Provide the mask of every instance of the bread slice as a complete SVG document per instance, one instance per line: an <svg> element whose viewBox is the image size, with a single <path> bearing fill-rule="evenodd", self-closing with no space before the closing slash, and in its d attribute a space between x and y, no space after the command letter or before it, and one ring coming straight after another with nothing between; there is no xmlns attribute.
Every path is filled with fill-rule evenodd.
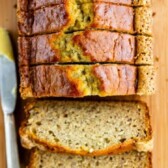
<svg viewBox="0 0 168 168"><path fill-rule="evenodd" d="M86 30L88 31L77 32L68 34L60 33L51 34L35 36L31 37L18 37L19 55L19 62L20 66L41 64L54 63L58 62L61 63L83 62L87 63L102 62L125 63L132 64L153 64L153 42L152 37L142 36L136 36L114 32L97 30Z"/></svg>
<svg viewBox="0 0 168 168"><path fill-rule="evenodd" d="M93 157L82 156L78 155L62 154L55 153L45 152L38 150L33 150L31 154L30 163L28 167L29 168L55 168L53 167L60 168L110 168L152 168L151 159L151 153L147 152L148 153L143 152L139 152L133 151L115 155L109 155Z"/></svg>
<svg viewBox="0 0 168 168"><path fill-rule="evenodd" d="M40 101L29 103L25 108L27 116L26 120L22 124L20 130L20 134L22 145L26 148L30 149L36 147L40 148L42 150L46 150L64 152L83 155L102 155L110 153L116 153L126 151L133 149L142 150L149 150L150 146L146 145L151 139L151 131L150 120L147 106L143 103L139 102L115 102L75 101L57 101L52 100L48 101Z"/></svg>
<svg viewBox="0 0 168 168"><path fill-rule="evenodd" d="M18 26L20 35L28 35L43 34L55 32L64 31L68 32L87 29L102 29L113 30L121 32L125 32L133 34L136 33L141 34L145 34L152 35L152 12L150 8L146 7L132 8L134 7L115 5L111 3L87 3L78 5L69 1L67 3L59 5L46 7L33 11L23 12L25 11L18 11Z"/></svg>
<svg viewBox="0 0 168 168"><path fill-rule="evenodd" d="M95 96L99 96L103 97L105 96L128 95L149 95L155 93L155 74L153 66L140 66L124 65L108 64L78 65L72 64L70 65L43 65L35 66L31 67L27 66L20 67L20 75L21 79L20 86L20 91L22 98L26 98L33 97L37 98L40 97L74 97Z"/></svg>
<svg viewBox="0 0 168 168"><path fill-rule="evenodd" d="M44 6L49 6L63 4L67 3L67 0L23 0L18 0L18 10L21 11L35 10L41 8L46 7ZM93 2L105 2L117 4L123 5L134 6L150 6L151 4L151 0L75 0L75 1L77 4ZM72 0L68 0L69 1L74 1Z"/></svg>

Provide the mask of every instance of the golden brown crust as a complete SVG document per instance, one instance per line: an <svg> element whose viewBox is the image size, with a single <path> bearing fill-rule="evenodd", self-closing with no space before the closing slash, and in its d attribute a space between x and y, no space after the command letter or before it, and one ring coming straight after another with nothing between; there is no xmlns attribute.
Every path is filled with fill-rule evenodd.
<svg viewBox="0 0 168 168"><path fill-rule="evenodd" d="M31 35L49 33L61 31L70 31L88 29L92 28L99 29L104 29L113 30L121 32L127 32L132 34L136 33L141 34L146 34L151 35L152 19L152 14L149 8L141 7L135 9L132 7L115 5L111 3L102 3L104 2L96 3L92 3L79 5L68 2L64 3L66 4L55 5L57 6L51 6L43 8L33 11L23 12L25 11L18 11L18 21L19 35ZM89 8L90 9L89 14L84 12L86 11L81 8ZM141 11L143 14L142 16Z"/></svg>
<svg viewBox="0 0 168 168"><path fill-rule="evenodd" d="M56 5L60 4L67 3L67 0L48 0L50 1L42 0L16 0L18 1L17 4L18 4L17 9L19 11L24 11L33 10L41 8L45 6L49 6Z"/></svg>
<svg viewBox="0 0 168 168"><path fill-rule="evenodd" d="M45 66L29 67L31 68L27 67L23 66L25 67L20 67L21 82L20 83L20 91L22 98L31 97L45 97L57 95L57 96L74 97L81 97L79 96L83 93L79 91L81 90L77 90L77 85L76 87L75 80L73 83L68 77L66 71L71 70L71 66L70 68L68 65L66 70L64 70L64 67L59 66L55 66L50 68L50 66Z"/></svg>
<svg viewBox="0 0 168 168"><path fill-rule="evenodd" d="M155 93L156 87L156 69L152 66L141 66L139 67L138 68L138 80L139 78L137 89L137 94L139 95L143 95L144 93L148 95L151 95Z"/></svg>
<svg viewBox="0 0 168 168"><path fill-rule="evenodd" d="M91 62L111 62L134 63L135 43L135 37L130 35L110 32L108 31L89 30L73 36L73 40L75 44L79 46L82 50L84 55L86 55L90 58Z"/></svg>
<svg viewBox="0 0 168 168"><path fill-rule="evenodd" d="M130 95L136 95L134 94L144 95L153 94L155 91L155 69L151 66L141 66L139 67L127 65L114 65L106 64L102 65L98 64L92 65L43 65L31 67L24 66L20 67L21 81L20 87L20 91L22 98L35 97L49 97L47 96L56 97L80 97L96 95L99 96Z"/></svg>
<svg viewBox="0 0 168 168"><path fill-rule="evenodd" d="M33 166L36 160L36 149L34 148L33 150L32 148L29 159L29 163L27 167L25 168L34 168L34 166Z"/></svg>
<svg viewBox="0 0 168 168"><path fill-rule="evenodd" d="M20 10L27 11L28 1L26 0L17 0L17 10L20 11Z"/></svg>
<svg viewBox="0 0 168 168"><path fill-rule="evenodd" d="M94 65L93 68L92 72L94 75L100 82L98 89L99 90L98 95L102 96L117 95L130 95L135 94L135 90L136 76L137 70L135 66L126 66L128 65L123 66L119 66L116 68L114 64L114 66L102 65Z"/></svg>
<svg viewBox="0 0 168 168"><path fill-rule="evenodd" d="M74 33L70 35L66 35L62 33L58 33L50 35L43 35L32 37L18 37L19 53L19 65L22 66L29 65L53 63L58 62L64 63L65 62L112 62L127 63L134 64L136 59L135 48L135 37L131 35L125 34L121 34L107 31L90 30L78 33ZM64 43L64 48L60 48L60 42ZM80 55L76 58L73 52L76 52ZM70 51L67 49L69 45L73 45Z"/></svg>
<svg viewBox="0 0 168 168"><path fill-rule="evenodd" d="M33 93L32 89L33 85L32 87L33 81L32 83L31 75L29 69L29 67L23 67L19 69L20 75L20 92L22 97L27 97L27 96L29 97L33 97Z"/></svg>
<svg viewBox="0 0 168 168"><path fill-rule="evenodd" d="M122 32L134 32L133 26L133 22L134 14L133 8L129 7L113 5L104 3L99 4L98 2L98 4L94 4L93 8L94 14L94 19L91 27L96 28L107 29L114 30L118 30Z"/></svg>
<svg viewBox="0 0 168 168"><path fill-rule="evenodd" d="M33 79L39 80L41 82L34 82L33 88L34 86L34 91L37 97L46 96L55 96L55 94L59 96L75 97L82 96L82 91L80 91L77 87L76 81L71 80L67 72L69 72L73 71L71 66L67 66L67 67L66 71L65 68L60 66L51 67L51 66L46 67L44 66L38 66L40 67L36 67L33 71L34 71L33 73L37 76Z"/></svg>
<svg viewBox="0 0 168 168"><path fill-rule="evenodd" d="M151 35L152 33L153 18L152 17L152 9L148 7L138 7L140 8L136 8L135 11L135 29L138 33L142 34L146 34Z"/></svg>
<svg viewBox="0 0 168 168"><path fill-rule="evenodd" d="M71 25L72 19L70 21L70 16L69 5L67 2L67 6L63 4L51 7L48 7L36 10L37 11L28 11L30 12L19 11L17 12L18 24L18 31L19 35L29 35L47 33L56 32L61 31L69 25Z"/></svg>
<svg viewBox="0 0 168 168"><path fill-rule="evenodd" d="M137 36L136 39L136 57L137 57L135 62L137 63L135 64L149 64L153 65L153 39L152 37L144 36Z"/></svg>
<svg viewBox="0 0 168 168"><path fill-rule="evenodd" d="M18 37L19 59L19 66L28 66L42 64L57 63L85 62L87 63L104 62L123 63L141 65L146 65L153 64L153 46L152 37L142 36L135 36L127 34L120 33L107 31L93 30L86 30L88 31L77 32L70 34L57 33L53 34L46 35L42 35L31 37Z"/></svg>
<svg viewBox="0 0 168 168"><path fill-rule="evenodd" d="M35 10L43 7L55 5L67 3L67 0L50 0L49 1L43 0L18 0L18 5L17 9L19 10L26 11L31 10ZM81 3L98 2L103 2L112 3L120 5L137 6L147 6L151 5L151 1L149 0L76 0L76 3L81 4ZM68 0L68 1L72 1L70 0Z"/></svg>
<svg viewBox="0 0 168 168"><path fill-rule="evenodd" d="M150 152L148 152L148 156L149 164L149 168L153 168L152 159L152 153Z"/></svg>
<svg viewBox="0 0 168 168"><path fill-rule="evenodd" d="M49 97L47 96L56 97L79 97L95 95L102 96L123 95L127 95L136 94L136 76L137 70L135 66L125 65L102 65L96 64L94 65L54 65L46 66L48 65L43 65L32 67L20 67L21 81L20 90L22 98L35 97Z"/></svg>
<svg viewBox="0 0 168 168"><path fill-rule="evenodd" d="M31 62L30 60L32 59L31 47L31 43L25 38L27 37L18 37L18 52L19 56L18 60L19 62L19 66L26 65L30 65L30 61Z"/></svg>

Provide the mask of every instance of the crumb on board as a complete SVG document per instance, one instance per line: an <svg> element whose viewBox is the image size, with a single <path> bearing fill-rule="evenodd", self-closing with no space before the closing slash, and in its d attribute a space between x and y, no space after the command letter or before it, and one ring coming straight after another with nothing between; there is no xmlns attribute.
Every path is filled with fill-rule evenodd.
<svg viewBox="0 0 168 168"><path fill-rule="evenodd" d="M153 18L156 14L156 12L153 12L152 14Z"/></svg>
<svg viewBox="0 0 168 168"><path fill-rule="evenodd" d="M17 8L17 4L14 4L13 7L15 10Z"/></svg>
<svg viewBox="0 0 168 168"><path fill-rule="evenodd" d="M155 57L155 61L158 62L159 62L159 57Z"/></svg>

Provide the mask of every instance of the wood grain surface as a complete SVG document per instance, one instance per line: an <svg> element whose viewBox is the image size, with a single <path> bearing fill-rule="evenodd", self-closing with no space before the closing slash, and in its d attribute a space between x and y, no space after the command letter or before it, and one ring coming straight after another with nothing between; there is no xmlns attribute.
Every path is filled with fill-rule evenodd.
<svg viewBox="0 0 168 168"><path fill-rule="evenodd" d="M156 65L158 68L157 72L158 76L157 85L157 92L153 97L144 98L147 102L149 106L152 118L153 131L154 135L154 139L153 162L153 168L168 168L168 108L168 51L168 0L153 0L154 22L154 27L155 47L154 49ZM0 0L0 25L8 29L11 35L15 51L16 51L16 42L17 38L16 15L16 0ZM0 168L6 168L5 153L5 141L4 136L3 115L0 109ZM16 52L15 53L17 58Z"/></svg>

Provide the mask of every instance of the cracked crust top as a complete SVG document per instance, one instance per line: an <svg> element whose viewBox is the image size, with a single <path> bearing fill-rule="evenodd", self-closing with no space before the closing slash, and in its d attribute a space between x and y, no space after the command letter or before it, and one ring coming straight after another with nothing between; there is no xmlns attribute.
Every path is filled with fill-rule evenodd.
<svg viewBox="0 0 168 168"><path fill-rule="evenodd" d="M26 36L32 35L50 33L62 31L68 32L93 28L94 29L103 29L129 33L134 34L143 34L152 35L152 12L150 8L146 7L132 8L134 7L116 5L109 3L87 3L79 5L73 3L67 2L69 3L59 5L46 7L33 11L24 12L22 11L18 11L18 23L19 35L28 35Z"/></svg>
<svg viewBox="0 0 168 168"><path fill-rule="evenodd" d="M66 62L111 62L134 63L135 55L135 37L130 35L124 34L115 33L107 31L93 30L90 30L81 32L68 34L58 33L47 35L42 35L31 37L19 37L18 41L19 51L19 66L30 65L34 65L43 63L43 64L59 62L63 63Z"/></svg>
<svg viewBox="0 0 168 168"><path fill-rule="evenodd" d="M127 34L120 33L107 31L93 30L89 30L85 31L66 34L60 33L56 33L48 35L42 35L31 37L18 37L19 55L19 66L26 66L42 64L55 63L60 63L83 62L87 63L92 62L92 63L99 62L106 62L121 63L136 64L140 65L145 64L153 64L153 46L152 37L142 36L135 36Z"/></svg>
<svg viewBox="0 0 168 168"><path fill-rule="evenodd" d="M96 95L99 96L104 96L127 95L132 95L139 94L144 95L153 94L155 91L155 69L151 66L142 66L138 67L129 65L109 65L111 64L103 65L96 64L94 65L43 65L32 67L20 67L21 80L20 91L22 98L35 97L80 97Z"/></svg>
<svg viewBox="0 0 168 168"><path fill-rule="evenodd" d="M67 0L49 0L45 1L47 0L18 0L18 10L21 11L21 10L23 11L34 10L47 6L62 4L67 3ZM134 6L150 6L151 4L151 0L75 0L76 3L79 4L93 2L105 2L117 4L123 5ZM75 1L73 0L68 0L69 1Z"/></svg>

